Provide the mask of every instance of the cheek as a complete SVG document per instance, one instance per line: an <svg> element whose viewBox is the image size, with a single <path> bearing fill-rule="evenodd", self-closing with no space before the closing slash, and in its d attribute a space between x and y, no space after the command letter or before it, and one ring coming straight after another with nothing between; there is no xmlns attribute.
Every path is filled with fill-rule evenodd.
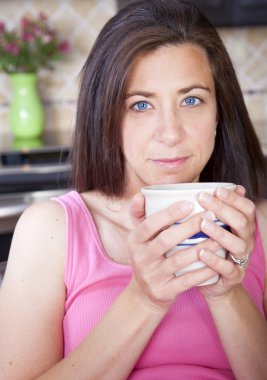
<svg viewBox="0 0 267 380"><path fill-rule="evenodd" d="M216 127L215 126L213 127L207 131L203 132L199 137L199 141L202 141L202 145L206 147L208 149L212 149L214 147L215 141L215 131Z"/></svg>
<svg viewBox="0 0 267 380"><path fill-rule="evenodd" d="M212 131L209 136L208 135L206 139L204 139L203 149L202 151L205 156L207 161L208 161L214 149L215 145L215 135L214 131Z"/></svg>
<svg viewBox="0 0 267 380"><path fill-rule="evenodd" d="M132 129L126 122L122 127L121 132L121 144L122 150L124 153L128 151L130 146L131 146L131 142L134 138L133 134Z"/></svg>
<svg viewBox="0 0 267 380"><path fill-rule="evenodd" d="M142 155L144 143L144 139L142 139L142 133L138 132L132 128L131 129L125 128L122 133L122 151L125 157L128 161L132 161L132 159L136 160L140 156Z"/></svg>
<svg viewBox="0 0 267 380"><path fill-rule="evenodd" d="M191 133L192 137L200 142L206 142L204 143L210 145L214 144L215 132L217 126L216 115L215 109L214 111L210 111L210 114L205 113L205 114L199 116L199 117L195 122L195 124L193 128L191 128Z"/></svg>
<svg viewBox="0 0 267 380"><path fill-rule="evenodd" d="M214 149L215 143L215 128L211 130L201 130L199 129L197 133L192 133L191 138L191 143L195 148L198 153L204 160L208 160L212 153Z"/></svg>
<svg viewBox="0 0 267 380"><path fill-rule="evenodd" d="M122 145L123 150L131 151L134 152L134 151L138 153L138 150L144 149L148 142L152 139L151 132L151 128L149 124L145 121L140 122L140 120L133 120L130 118L125 117L123 122L121 131Z"/></svg>

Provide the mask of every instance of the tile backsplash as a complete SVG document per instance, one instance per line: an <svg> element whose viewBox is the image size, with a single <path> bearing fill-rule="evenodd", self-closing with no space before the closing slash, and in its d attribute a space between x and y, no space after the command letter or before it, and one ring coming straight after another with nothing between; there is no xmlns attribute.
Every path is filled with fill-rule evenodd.
<svg viewBox="0 0 267 380"><path fill-rule="evenodd" d="M20 19L24 15L29 15L36 16L39 12L43 12L48 15L49 19L50 25L56 28L61 38L70 41L71 49L63 61L56 62L54 71L49 71L43 69L39 71L38 89L44 106L46 124L45 130L64 129L69 129L74 125L75 111L79 80L79 73L91 47L98 33L107 20L116 12L116 0L4 0L0 0L0 20L4 21L8 27L12 28L17 25ZM9 132L8 119L9 104L12 96L11 84L8 75L0 71L0 139L2 133Z"/></svg>
<svg viewBox="0 0 267 380"><path fill-rule="evenodd" d="M75 115L75 109L78 89L79 73L90 49L98 33L106 21L115 13L117 8L116 0L0 0L0 20L4 21L9 28L17 24L22 15L26 14L35 16L41 11L48 15L52 26L58 30L61 37L70 41L71 45L71 51L62 62L57 62L53 71L40 70L38 85L46 116L46 130L69 130L73 127ZM234 63L251 117L255 124L256 130L261 139L267 142L267 25L263 27L229 28L219 30ZM12 93L11 85L8 76L0 71L0 138L3 133L9 133L8 118L8 111Z"/></svg>

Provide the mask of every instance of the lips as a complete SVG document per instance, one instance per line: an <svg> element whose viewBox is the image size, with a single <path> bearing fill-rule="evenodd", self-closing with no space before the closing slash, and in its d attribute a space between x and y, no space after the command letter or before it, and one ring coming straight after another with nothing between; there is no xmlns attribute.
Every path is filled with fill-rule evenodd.
<svg viewBox="0 0 267 380"><path fill-rule="evenodd" d="M168 168L174 168L183 165L188 158L188 156L184 157L180 157L168 158L164 158L154 159L152 160L156 165Z"/></svg>

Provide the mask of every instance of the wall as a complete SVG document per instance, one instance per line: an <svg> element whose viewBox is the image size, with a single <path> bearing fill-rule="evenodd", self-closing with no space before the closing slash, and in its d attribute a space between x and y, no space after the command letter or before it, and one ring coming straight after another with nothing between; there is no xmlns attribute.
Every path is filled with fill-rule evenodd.
<svg viewBox="0 0 267 380"><path fill-rule="evenodd" d="M267 153L267 26L262 27L238 28L221 29L220 33L225 43L234 64L250 115L255 127L257 133L262 143L265 153Z"/></svg>
<svg viewBox="0 0 267 380"><path fill-rule="evenodd" d="M57 29L61 38L70 40L71 48L70 52L62 61L55 63L55 70L51 71L42 69L39 73L38 87L44 105L46 118L46 130L57 129L64 129L68 130L73 126L75 114L75 104L77 96L78 84L78 76L87 55L98 33L107 20L116 12L116 0L27 0L0 0L0 19L6 22L7 26L13 27L18 24L21 17L26 14L35 16L41 11L47 14L51 25ZM8 109L12 94L11 85L8 76L4 73L0 72L0 138L3 133L9 132L8 121Z"/></svg>
<svg viewBox="0 0 267 380"><path fill-rule="evenodd" d="M116 0L0 0L0 19L4 21L10 26L15 25L23 14L27 13L35 16L41 10L50 16L51 24L59 30L63 38L67 38L70 42L72 47L71 52L63 62L58 62L53 72L41 70L39 74L39 89L46 113L46 130L63 129L69 130L73 126L75 114L75 105L78 87L78 74L97 34L104 24L116 11ZM255 122L257 132L263 141L267 141L267 103L267 26L263 27L221 29L219 31L233 60L251 117ZM0 139L2 133L9 132L8 123L8 108L12 93L8 76L0 71Z"/></svg>

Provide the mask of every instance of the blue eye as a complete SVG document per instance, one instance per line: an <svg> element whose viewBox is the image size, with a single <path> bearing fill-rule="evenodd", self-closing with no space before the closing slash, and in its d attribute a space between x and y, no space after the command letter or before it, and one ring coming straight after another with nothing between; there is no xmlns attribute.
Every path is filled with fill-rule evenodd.
<svg viewBox="0 0 267 380"><path fill-rule="evenodd" d="M141 102L138 102L133 105L133 109L137 111L145 111L149 109L150 107L151 109L151 107L148 102L144 101L139 101Z"/></svg>
<svg viewBox="0 0 267 380"><path fill-rule="evenodd" d="M195 106L200 104L201 102L202 101L198 98L193 96L191 96L187 98L183 101L183 105L188 106Z"/></svg>

